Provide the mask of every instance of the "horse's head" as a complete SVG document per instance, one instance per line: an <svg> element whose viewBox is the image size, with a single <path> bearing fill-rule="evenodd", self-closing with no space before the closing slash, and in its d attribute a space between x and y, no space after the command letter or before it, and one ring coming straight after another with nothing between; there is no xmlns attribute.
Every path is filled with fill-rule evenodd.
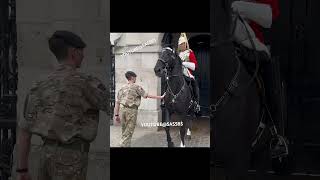
<svg viewBox="0 0 320 180"><path fill-rule="evenodd" d="M154 73L155 71L156 76L161 77L172 71L177 64L177 62L180 62L181 64L179 57L174 50L168 47L164 47L166 48L163 48L159 58L154 68Z"/></svg>

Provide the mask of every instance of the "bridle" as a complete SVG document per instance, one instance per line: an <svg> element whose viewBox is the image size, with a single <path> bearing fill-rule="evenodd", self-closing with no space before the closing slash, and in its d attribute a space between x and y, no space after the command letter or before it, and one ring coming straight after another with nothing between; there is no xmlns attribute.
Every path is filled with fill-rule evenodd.
<svg viewBox="0 0 320 180"><path fill-rule="evenodd" d="M278 158L281 163L282 158L288 156L289 151L288 150L288 143L287 139L280 135L278 133L270 112L266 104L265 103L265 108L270 117L271 125L270 131L272 136L269 146L270 152L271 150L271 155L272 159ZM239 75L241 63L237 55L236 57L238 64L237 70L228 87L224 93L215 104L210 105L211 118L212 116L213 118L218 109L222 108L222 106L226 104L229 99L234 92L233 92L239 85L237 81ZM250 41L253 48L255 57L256 67L254 74L244 89L247 89L256 78L259 70L259 60L257 54L256 55L257 50L252 38L242 17L237 12L237 17L235 21L231 37L226 40L213 44L212 48L224 45L233 40L233 36L237 19L238 17L244 25ZM261 136L265 127L265 125L262 120L264 117L264 110L255 136L254 140L251 145L252 150L253 150Z"/></svg>
<svg viewBox="0 0 320 180"><path fill-rule="evenodd" d="M231 96L235 95L235 91L239 86L238 80L240 72L241 67L241 63L239 58L237 54L234 54L234 56L237 61L238 65L237 70L231 81L223 94L218 100L215 104L211 104L209 108L212 116L214 117L215 113L225 105L231 97ZM251 35L243 19L240 15L241 14L237 13L237 19L236 17L233 23L233 27L231 32L231 36L225 40L215 43L211 46L213 48L225 45L233 41L233 38L236 27L236 23L239 18L245 27L247 33L252 46L254 50L255 56L256 68L254 73L252 77L247 84L243 89L247 89L253 82L256 78L258 74L260 64L258 58L256 54L256 47L254 43Z"/></svg>
<svg viewBox="0 0 320 180"><path fill-rule="evenodd" d="M184 80L182 75L169 75L168 70L169 69L170 69L167 61L166 61L161 57L158 59L165 65L163 69L165 77L166 85L167 83L167 88L166 92L173 96L171 103L175 103L178 97L183 91L185 87L185 80ZM183 84L179 91L175 94L172 90L169 84L169 81L170 77L180 77L182 78ZM175 56L175 51L172 49L168 47L166 47L162 49L162 53L163 52L167 50L171 51ZM174 58L176 57L172 56L173 59L176 59Z"/></svg>

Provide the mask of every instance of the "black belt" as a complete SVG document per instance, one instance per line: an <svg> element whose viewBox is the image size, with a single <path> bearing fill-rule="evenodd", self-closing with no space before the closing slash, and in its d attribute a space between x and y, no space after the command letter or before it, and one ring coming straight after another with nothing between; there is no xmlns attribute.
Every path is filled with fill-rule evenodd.
<svg viewBox="0 0 320 180"><path fill-rule="evenodd" d="M59 142L61 141L50 139L44 139L44 145L55 146L57 146L69 149L75 150L79 150L83 152L89 152L90 147L90 143L83 140L77 140L69 144L63 143Z"/></svg>
<svg viewBox="0 0 320 180"><path fill-rule="evenodd" d="M120 107L132 109L138 109L138 106L134 105L133 106L129 106L121 104Z"/></svg>

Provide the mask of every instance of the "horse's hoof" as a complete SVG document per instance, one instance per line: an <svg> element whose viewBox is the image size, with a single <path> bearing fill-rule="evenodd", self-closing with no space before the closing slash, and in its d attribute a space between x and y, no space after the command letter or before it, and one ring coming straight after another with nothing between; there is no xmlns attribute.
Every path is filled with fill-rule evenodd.
<svg viewBox="0 0 320 180"><path fill-rule="evenodd" d="M174 147L174 143L173 142L169 142L168 145L168 147Z"/></svg>
<svg viewBox="0 0 320 180"><path fill-rule="evenodd" d="M190 129L187 129L187 133L186 134L187 136L191 136L191 132Z"/></svg>
<svg viewBox="0 0 320 180"><path fill-rule="evenodd" d="M191 140L191 135L186 135L186 140Z"/></svg>
<svg viewBox="0 0 320 180"><path fill-rule="evenodd" d="M180 147L183 147L184 149L185 146L181 141Z"/></svg>

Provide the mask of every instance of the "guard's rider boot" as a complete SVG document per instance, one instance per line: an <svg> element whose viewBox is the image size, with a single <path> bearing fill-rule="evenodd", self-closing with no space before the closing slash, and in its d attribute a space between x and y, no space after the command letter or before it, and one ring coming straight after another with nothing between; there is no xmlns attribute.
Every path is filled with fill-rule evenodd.
<svg viewBox="0 0 320 180"><path fill-rule="evenodd" d="M278 124L281 120L281 113L282 109L281 104L282 99L281 95L281 83L280 76L279 67L276 61L275 60L270 58L270 62L262 64L261 74L264 81L265 86L266 98L266 103L270 111L273 120L275 124Z"/></svg>
<svg viewBox="0 0 320 180"><path fill-rule="evenodd" d="M239 54L242 61L250 71L249 74L253 74L255 70L256 61L259 61L261 75L263 80L266 94L265 95L265 102L269 109L273 120L277 123L281 120L281 111L283 110L281 106L282 97L281 96L281 87L280 72L278 63L275 59L271 58L266 52L262 51L256 51L248 48L242 45L235 43L236 50L237 54Z"/></svg>
<svg viewBox="0 0 320 180"><path fill-rule="evenodd" d="M200 110L199 99L199 90L196 80L193 79L186 76L184 76L187 83L191 89L193 98L191 102L190 107L193 107L196 117L197 116L201 115L199 114ZM191 88L190 86L191 84Z"/></svg>

